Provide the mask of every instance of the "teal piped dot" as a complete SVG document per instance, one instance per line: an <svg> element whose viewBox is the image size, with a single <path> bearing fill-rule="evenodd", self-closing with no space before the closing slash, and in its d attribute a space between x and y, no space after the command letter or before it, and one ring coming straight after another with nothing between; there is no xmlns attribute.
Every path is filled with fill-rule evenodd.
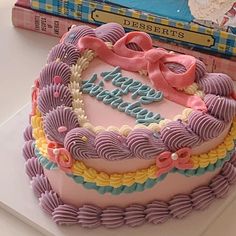
<svg viewBox="0 0 236 236"><path fill-rule="evenodd" d="M142 184L137 184L136 189L136 191L140 192L144 190L144 185Z"/></svg>

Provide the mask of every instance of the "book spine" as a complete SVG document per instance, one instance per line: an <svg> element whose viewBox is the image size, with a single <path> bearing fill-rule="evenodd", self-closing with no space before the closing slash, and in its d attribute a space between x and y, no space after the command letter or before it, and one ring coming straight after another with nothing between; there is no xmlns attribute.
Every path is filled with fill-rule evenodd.
<svg viewBox="0 0 236 236"><path fill-rule="evenodd" d="M178 44L210 51L223 54L224 55L232 56L236 55L235 45L236 43L236 35L223 31L216 30L198 25L193 23L185 22L162 17L143 12L108 4L95 1L81 0L73 1L75 0L31 0L31 7L36 10L74 19L99 25L110 22L115 22L120 24L128 31L136 30L145 32L150 34L153 39L159 39L164 40L167 42L174 42Z"/></svg>
<svg viewBox="0 0 236 236"><path fill-rule="evenodd" d="M14 6L12 10L12 21L14 26L37 32L53 36L60 37L67 32L69 27L74 24L79 25L87 25L94 28L95 26L91 24L87 24L79 21L69 20L65 18L60 17L42 13L29 9L21 7ZM201 60L206 64L208 72L218 72L225 73L232 77L236 81L236 61L231 60L218 57L206 54L201 52L195 51L189 48L184 48L177 45L161 42L157 40L153 40L153 47L161 47L166 49L170 51L173 51L178 53L191 55Z"/></svg>
<svg viewBox="0 0 236 236"><path fill-rule="evenodd" d="M30 5L30 0L17 0L15 4L15 5L24 7L28 7L29 9Z"/></svg>
<svg viewBox="0 0 236 236"><path fill-rule="evenodd" d="M34 10L18 6L14 6L12 9L12 22L14 26L25 29L45 34L52 36L60 37L65 33L67 32L69 27L74 24L79 25L79 24L84 25L86 25L86 23L82 23L77 21L56 16L38 12Z"/></svg>

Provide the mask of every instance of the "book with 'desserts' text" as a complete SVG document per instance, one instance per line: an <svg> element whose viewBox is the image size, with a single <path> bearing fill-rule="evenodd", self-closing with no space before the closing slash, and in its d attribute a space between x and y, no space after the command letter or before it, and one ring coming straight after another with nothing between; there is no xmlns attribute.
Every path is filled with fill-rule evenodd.
<svg viewBox="0 0 236 236"><path fill-rule="evenodd" d="M67 32L71 25L86 25L95 28L95 25L82 22L49 14L42 13L28 8L22 7L17 4L17 5L12 8L12 21L14 26L25 29L45 34L52 36L60 37ZM153 40L153 45L157 47L161 47L166 49L172 51L183 54L188 54L193 56L203 61L206 65L209 72L222 72L227 74L231 76L236 81L236 62L232 59L228 59L215 56L193 50L190 48L181 47L172 43L167 43L156 40Z"/></svg>
<svg viewBox="0 0 236 236"><path fill-rule="evenodd" d="M99 25L110 22L115 22L121 25L128 31L142 31L150 34L153 39L168 42L174 42L177 44L222 54L223 55L236 56L236 35L233 30L233 26L228 26L229 20L225 19L221 17L219 24L214 23L218 18L211 17L212 20L206 21L204 19L194 18L192 14L198 15L194 10L198 8L198 12L205 7L198 4L193 5L194 1L186 0L164 0L152 0L145 4L146 1L113 1L109 0L101 1L75 0L31 0L31 7L36 10L69 18ZM214 10L214 6L225 15L229 14L230 10L226 11L229 8L234 10L234 4L230 1L225 10L224 7L228 0L221 0L208 7ZM147 8L152 2L153 8ZM207 11L204 15L212 13ZM207 21L210 24L205 24ZM134 2L138 4L134 5ZM155 11L150 10L155 9Z"/></svg>

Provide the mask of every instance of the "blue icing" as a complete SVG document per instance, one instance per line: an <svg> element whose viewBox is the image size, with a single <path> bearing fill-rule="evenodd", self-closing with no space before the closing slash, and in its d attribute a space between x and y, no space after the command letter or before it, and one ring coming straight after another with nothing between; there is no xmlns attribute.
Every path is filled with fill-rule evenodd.
<svg viewBox="0 0 236 236"><path fill-rule="evenodd" d="M71 174L67 174L67 176L73 179L76 183L81 184L86 188L89 189L93 189L102 194L106 193L110 193L114 195L118 195L122 193L131 193L137 191L142 191L146 189L151 188L156 184L164 179L168 174L169 173L165 173L155 179L147 179L147 181L142 184L134 183L133 185L129 186L125 186L123 185L117 188L115 188L111 186L97 186L95 183L85 182L83 177L82 176L78 176ZM232 156L234 152L234 147L233 150L227 152L226 157L217 161L215 164L211 164L209 165L205 168L200 168L192 170L180 170L175 168L170 172L174 173L178 173L189 177L192 176L197 175L197 176L207 173L205 172L213 171L218 168L223 166L223 164L227 161L229 161ZM57 165L46 158L40 154L39 150L35 149L35 152L36 156L39 160L43 167L47 168L48 169L53 169L57 168Z"/></svg>
<svg viewBox="0 0 236 236"><path fill-rule="evenodd" d="M143 104L149 104L153 102L158 102L162 100L163 96L162 92L156 90L150 87L132 79L127 77L122 76L120 67L115 67L112 71L108 72L102 72L100 75L103 77L104 81L111 81L113 85L121 88L122 89L117 88L110 91L104 89L104 82L101 80L97 85L96 83L98 76L94 73L90 79L82 82L82 86L81 88L82 92L96 98L98 101L102 101L106 105L110 105L113 109L117 109L121 112L123 112L132 117L136 118L136 123L140 123L146 125L153 123L159 123L162 118L161 118L160 114L155 114L140 106ZM122 99L122 95L126 95L131 92L131 97L133 100L139 97L139 100L133 103L127 102Z"/></svg>

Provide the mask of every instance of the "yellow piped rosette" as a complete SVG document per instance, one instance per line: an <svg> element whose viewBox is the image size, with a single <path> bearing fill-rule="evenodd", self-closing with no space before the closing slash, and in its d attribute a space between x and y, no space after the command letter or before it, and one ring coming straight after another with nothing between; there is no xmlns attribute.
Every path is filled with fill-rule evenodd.
<svg viewBox="0 0 236 236"><path fill-rule="evenodd" d="M82 161L74 160L71 168L70 169L71 173L74 175L83 177L86 182L94 183L98 186L111 186L117 188L123 185L126 186L130 186L136 183L143 184L149 179L157 179L158 167L155 165L151 165L150 167L132 172L108 174L104 172L100 172L96 170L85 165ZM199 155L193 155L190 157L193 164L193 168L191 169L204 168L210 164L214 164L220 159L225 158L227 151L234 149L234 141L236 138L236 119L233 120L232 126L228 134L222 143L212 150L206 153ZM42 118L39 111L36 108L36 113L31 119L31 123L33 130L33 136L35 139L35 144L41 155L50 160L48 156L47 150L48 146L47 140L43 128Z"/></svg>

